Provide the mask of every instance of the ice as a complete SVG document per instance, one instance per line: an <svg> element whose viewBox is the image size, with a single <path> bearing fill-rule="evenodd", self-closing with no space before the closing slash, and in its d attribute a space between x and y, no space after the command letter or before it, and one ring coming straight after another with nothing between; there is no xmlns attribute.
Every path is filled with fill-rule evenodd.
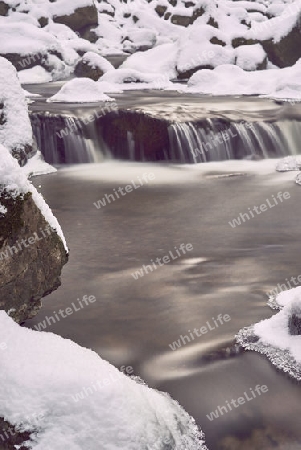
<svg viewBox="0 0 301 450"><path fill-rule="evenodd" d="M294 335L290 334L289 325L289 319L294 314L300 316L301 308L301 286L281 292L277 296L272 296L269 302L273 309L277 308L281 310L277 314L250 327L240 330L236 338L238 343L243 346L246 350L253 350L266 355L271 362L279 369L287 373L294 378L301 381L301 335Z"/></svg>

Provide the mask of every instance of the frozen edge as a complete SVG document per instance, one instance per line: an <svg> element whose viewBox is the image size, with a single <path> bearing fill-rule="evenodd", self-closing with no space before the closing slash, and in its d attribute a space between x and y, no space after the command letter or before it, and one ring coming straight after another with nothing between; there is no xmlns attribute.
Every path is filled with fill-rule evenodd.
<svg viewBox="0 0 301 450"><path fill-rule="evenodd" d="M252 350L257 352L266 356L275 367L298 381L301 381L301 363L299 363L293 358L288 349L280 349L271 345L258 342L260 338L255 334L254 329L254 325L249 326L251 327L246 327L240 330L236 336L235 336L237 343L241 345L245 350ZM278 307L272 309L279 309L279 305Z"/></svg>

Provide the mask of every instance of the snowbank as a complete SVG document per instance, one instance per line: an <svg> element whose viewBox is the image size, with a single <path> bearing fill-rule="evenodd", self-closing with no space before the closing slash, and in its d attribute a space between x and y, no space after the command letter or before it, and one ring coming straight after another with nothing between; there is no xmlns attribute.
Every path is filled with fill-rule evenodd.
<svg viewBox="0 0 301 450"><path fill-rule="evenodd" d="M291 88L291 98L301 98L301 61L298 61L293 67L277 70L263 70L251 72L245 71L238 66L230 65L222 65L217 67L213 70L204 69L197 72L189 79L187 88L183 88L184 92L211 94L214 95L264 95L273 98L278 98L282 93L284 89Z"/></svg>
<svg viewBox="0 0 301 450"><path fill-rule="evenodd" d="M30 120L28 114L28 108L23 90L18 79L17 72L13 65L4 58L0 58L0 104L4 105L3 110L0 110L0 138L0 142L11 151L18 151L27 146L32 146L32 132Z"/></svg>
<svg viewBox="0 0 301 450"><path fill-rule="evenodd" d="M269 304L274 308L282 310L269 319L264 320L250 327L240 330L236 338L238 343L248 350L253 350L266 355L273 365L280 369L299 381L301 380L301 334L293 334L291 322L294 315L301 321L301 286L282 292L275 297L271 297Z"/></svg>
<svg viewBox="0 0 301 450"><path fill-rule="evenodd" d="M9 401L1 402L0 415L19 429L31 432L31 450L62 450L103 449L141 450L148 448L154 450L161 450L168 448L175 450L206 450L203 437L197 428L194 421L178 404L167 395L149 388L145 385L126 376L92 351L81 347L69 340L64 339L52 333L39 332L20 327L4 312L0 310L0 342L6 344L6 349L1 350L0 398L9 398ZM39 416L39 420L33 422L30 418Z"/></svg>
<svg viewBox="0 0 301 450"><path fill-rule="evenodd" d="M58 93L51 97L46 101L51 102L61 102L78 103L105 102L110 101L114 101L114 99L104 94L101 88L101 85L94 81L88 78L80 78L78 79L74 79L69 81L62 87Z"/></svg>

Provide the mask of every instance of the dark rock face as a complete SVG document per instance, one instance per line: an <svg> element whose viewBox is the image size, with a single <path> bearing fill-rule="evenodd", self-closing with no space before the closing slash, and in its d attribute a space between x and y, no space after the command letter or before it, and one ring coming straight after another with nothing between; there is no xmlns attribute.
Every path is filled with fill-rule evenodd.
<svg viewBox="0 0 301 450"><path fill-rule="evenodd" d="M236 48L243 45L252 45L260 43L260 41L252 39L246 39L242 37L240 37L232 40L232 44L233 48Z"/></svg>
<svg viewBox="0 0 301 450"><path fill-rule="evenodd" d="M301 335L301 315L299 314L292 314L292 315L289 319L289 331L291 335Z"/></svg>
<svg viewBox="0 0 301 450"><path fill-rule="evenodd" d="M28 441L30 437L30 433L17 431L14 427L4 420L5 419L0 418L0 450L14 450L17 448L14 446L20 446L18 450L26 450L29 448L22 445L23 442Z"/></svg>
<svg viewBox="0 0 301 450"><path fill-rule="evenodd" d="M262 41L261 43L268 56L268 59L274 64L281 68L288 67L294 65L298 61L301 56L301 21L300 16L294 28L284 37L280 41L276 43L272 40Z"/></svg>
<svg viewBox="0 0 301 450"><path fill-rule="evenodd" d="M96 81L104 74L103 70L102 70L98 67L94 67L86 61L80 60L77 64L75 68L74 73L77 77L86 77Z"/></svg>
<svg viewBox="0 0 301 450"><path fill-rule="evenodd" d="M3 1L1 0L0 3L0 16L6 16L9 10L9 6Z"/></svg>
<svg viewBox="0 0 301 450"><path fill-rule="evenodd" d="M81 33L82 30L85 31L88 26L98 26L98 14L97 9L95 5L91 5L75 9L73 13L69 15L57 16L53 16L53 21L56 23L64 24L71 28L74 31Z"/></svg>
<svg viewBox="0 0 301 450"><path fill-rule="evenodd" d="M171 18L171 22L176 25L180 25L186 27L191 24L191 16L185 16L177 15L173 15Z"/></svg>
<svg viewBox="0 0 301 450"><path fill-rule="evenodd" d="M63 244L56 232L52 230L33 200L30 193L13 199L9 193L3 191L0 196L1 203L8 209L5 216L0 215L0 254L1 262L0 285L0 308L6 310L15 321L20 323L35 316L41 307L41 298L52 292L60 286L60 276L63 265L67 262L68 257Z"/></svg>
<svg viewBox="0 0 301 450"><path fill-rule="evenodd" d="M205 69L213 70L214 68L213 66L209 65L199 65L189 69L180 71L177 67L178 77L176 77L180 80L184 80L188 79L195 73L200 70Z"/></svg>
<svg viewBox="0 0 301 450"><path fill-rule="evenodd" d="M95 27L93 26L90 26L83 28L80 33L80 34L82 38L87 40L92 43L96 43L99 38L93 29Z"/></svg>

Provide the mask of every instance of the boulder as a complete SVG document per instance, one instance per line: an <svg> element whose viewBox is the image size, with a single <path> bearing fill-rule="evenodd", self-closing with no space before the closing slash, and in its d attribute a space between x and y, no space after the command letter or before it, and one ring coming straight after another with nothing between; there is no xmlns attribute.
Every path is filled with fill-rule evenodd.
<svg viewBox="0 0 301 450"><path fill-rule="evenodd" d="M8 5L2 0L0 2L0 16L7 16L7 14L9 10L9 5Z"/></svg>
<svg viewBox="0 0 301 450"><path fill-rule="evenodd" d="M56 23L64 24L73 30L78 32L81 34L82 30L86 30L88 26L98 26L98 12L96 6L93 4L83 7L77 8L69 15L63 15L59 16L54 14L53 21Z"/></svg>
<svg viewBox="0 0 301 450"><path fill-rule="evenodd" d="M155 9L156 13L160 16L158 17L163 17L165 13L167 10L167 6L165 6L158 4Z"/></svg>
<svg viewBox="0 0 301 450"><path fill-rule="evenodd" d="M60 276L62 268L68 259L64 245L57 233L52 229L33 200L30 192L26 194L15 197L4 189L0 195L0 202L7 210L5 215L0 214L0 254L1 262L0 285L0 309L6 310L14 320L20 323L35 316L41 307L41 298L47 295L60 286Z"/></svg>
<svg viewBox="0 0 301 450"><path fill-rule="evenodd" d="M192 16L186 15L188 16L178 15L172 15L171 20L171 21L173 24L182 26L187 27L192 23Z"/></svg>
<svg viewBox="0 0 301 450"><path fill-rule="evenodd" d="M264 49L268 56L268 59L274 64L281 68L289 67L295 64L301 57L301 20L300 15L296 23L296 24L291 31L278 42L276 42L272 39L266 40L261 42Z"/></svg>
<svg viewBox="0 0 301 450"><path fill-rule="evenodd" d="M82 77L89 78L96 81L105 73L110 70L114 69L113 65L103 57L95 53L91 52L86 52L77 64L75 68L74 73L77 77Z"/></svg>

